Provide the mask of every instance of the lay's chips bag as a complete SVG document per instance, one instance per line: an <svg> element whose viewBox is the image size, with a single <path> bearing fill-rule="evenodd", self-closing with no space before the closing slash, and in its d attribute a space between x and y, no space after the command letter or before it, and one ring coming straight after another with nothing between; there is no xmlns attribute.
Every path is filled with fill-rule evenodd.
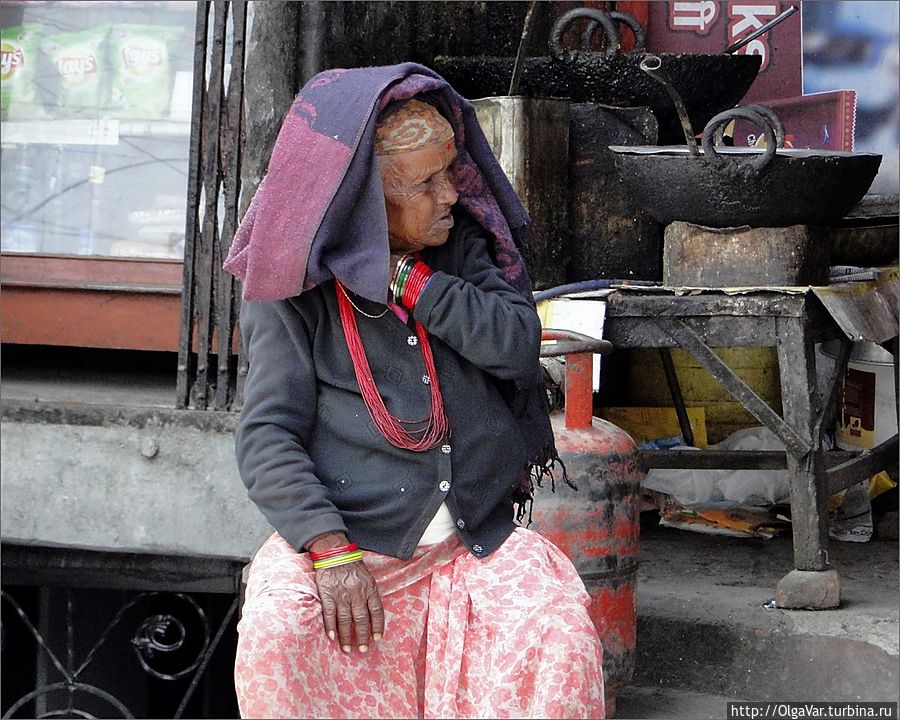
<svg viewBox="0 0 900 720"><path fill-rule="evenodd" d="M111 101L114 114L121 118L161 118L165 116L170 105L173 79L172 52L184 34L184 29L176 26L159 26L132 24L116 24L110 33L110 54L113 71L111 90Z"/></svg>
<svg viewBox="0 0 900 720"><path fill-rule="evenodd" d="M35 73L40 42L38 32L41 26L37 24L25 24L25 25L0 29L0 107L5 117L12 119L45 117L45 113L36 96Z"/></svg>
<svg viewBox="0 0 900 720"><path fill-rule="evenodd" d="M78 32L62 33L46 37L41 47L50 59L58 74L56 88L57 110L59 115L94 113L105 104L105 100L108 70L105 45L109 32L109 25L102 25Z"/></svg>

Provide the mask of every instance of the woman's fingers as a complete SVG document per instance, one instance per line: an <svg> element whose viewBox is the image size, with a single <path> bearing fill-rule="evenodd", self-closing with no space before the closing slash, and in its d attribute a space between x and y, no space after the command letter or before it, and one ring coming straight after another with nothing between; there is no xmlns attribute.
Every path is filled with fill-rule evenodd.
<svg viewBox="0 0 900 720"><path fill-rule="evenodd" d="M371 623L372 635L372 639L377 642L383 636L385 623L385 615L380 596L376 586L373 584L367 602L368 608L368 612Z"/></svg>
<svg viewBox="0 0 900 720"><path fill-rule="evenodd" d="M366 602L365 596L361 593L352 597L352 613L357 643L357 648L362 652L367 652L371 639L371 632L369 620L369 614Z"/></svg>
<svg viewBox="0 0 900 720"><path fill-rule="evenodd" d="M329 594L323 594L320 589L320 600L322 607L322 613L325 631L327 636L330 640L334 640L337 636L336 606L333 597Z"/></svg>
<svg viewBox="0 0 900 720"><path fill-rule="evenodd" d="M341 647L344 652L350 652L352 639L352 624L353 616L349 597L344 596L338 600L337 613L338 636Z"/></svg>
<svg viewBox="0 0 900 720"><path fill-rule="evenodd" d="M357 650L366 653L371 642L379 640L384 633L384 612L374 579L361 561L316 572L316 577L326 634L332 641L336 637L343 651L350 653L355 636Z"/></svg>

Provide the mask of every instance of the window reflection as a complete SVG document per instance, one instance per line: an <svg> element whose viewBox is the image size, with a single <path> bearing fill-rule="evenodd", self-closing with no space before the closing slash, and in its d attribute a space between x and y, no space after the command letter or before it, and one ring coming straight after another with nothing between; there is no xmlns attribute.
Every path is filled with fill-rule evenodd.
<svg viewBox="0 0 900 720"><path fill-rule="evenodd" d="M898 41L898 23L900 19L899 3L859 0L836 2L803 3L803 81L805 94L848 88L857 90L857 107L854 150L861 152L874 152L883 154L882 166L869 192L897 194L900 181L898 173L898 144L900 140L900 91L898 87L898 71L900 52Z"/></svg>
<svg viewBox="0 0 900 720"><path fill-rule="evenodd" d="M2 66L0 70L0 156L2 220L0 249L11 252L178 259L183 256L192 88L193 36L196 2L62 2L4 2L0 14Z"/></svg>

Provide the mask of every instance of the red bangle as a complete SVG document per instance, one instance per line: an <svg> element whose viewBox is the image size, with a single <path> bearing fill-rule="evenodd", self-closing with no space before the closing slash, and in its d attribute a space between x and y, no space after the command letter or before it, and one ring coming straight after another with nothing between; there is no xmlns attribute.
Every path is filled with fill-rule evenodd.
<svg viewBox="0 0 900 720"><path fill-rule="evenodd" d="M358 550L358 545L355 543L350 543L346 545L328 549L320 552L309 551L310 558L314 561L327 559L338 555Z"/></svg>
<svg viewBox="0 0 900 720"><path fill-rule="evenodd" d="M418 260L413 267L403 289L402 303L408 310L413 310L418 299L428 280L434 272L423 262Z"/></svg>
<svg viewBox="0 0 900 720"><path fill-rule="evenodd" d="M424 289L433 273L429 268L425 267L418 282L415 287L415 291L411 299L413 306L417 303Z"/></svg>

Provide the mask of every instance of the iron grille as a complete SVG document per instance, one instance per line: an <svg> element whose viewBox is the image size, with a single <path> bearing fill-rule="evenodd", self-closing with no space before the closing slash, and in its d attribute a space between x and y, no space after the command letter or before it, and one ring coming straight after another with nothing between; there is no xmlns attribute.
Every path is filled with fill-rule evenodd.
<svg viewBox="0 0 900 720"><path fill-rule="evenodd" d="M194 63L194 83L183 286L183 297L175 405L180 408L227 410L240 403L243 356L232 352L236 334L240 297L237 280L221 268L237 226L240 189L241 139L247 17L247 0L200 0L197 9Z"/></svg>

